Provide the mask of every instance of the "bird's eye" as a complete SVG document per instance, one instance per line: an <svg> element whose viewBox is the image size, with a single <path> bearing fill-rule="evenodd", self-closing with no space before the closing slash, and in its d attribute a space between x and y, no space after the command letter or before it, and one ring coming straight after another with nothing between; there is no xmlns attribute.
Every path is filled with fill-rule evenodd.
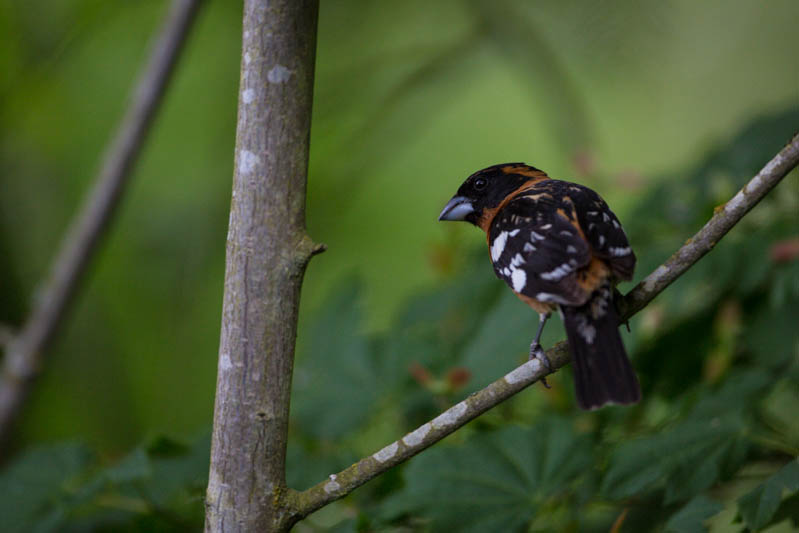
<svg viewBox="0 0 799 533"><path fill-rule="evenodd" d="M479 178L475 180L474 185L475 190L479 191L484 189L485 188L487 184L486 180L482 178Z"/></svg>

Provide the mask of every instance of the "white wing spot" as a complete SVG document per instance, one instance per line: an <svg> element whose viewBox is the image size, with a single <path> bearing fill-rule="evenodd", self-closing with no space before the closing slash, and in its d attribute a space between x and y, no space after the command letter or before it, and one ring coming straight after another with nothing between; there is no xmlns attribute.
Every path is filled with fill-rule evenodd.
<svg viewBox="0 0 799 533"><path fill-rule="evenodd" d="M598 215L600 213L597 211L588 211L586 214L593 217Z"/></svg>
<svg viewBox="0 0 799 533"><path fill-rule="evenodd" d="M522 255L518 253L512 258L510 267L513 269L522 264L526 263L526 262Z"/></svg>
<svg viewBox="0 0 799 533"><path fill-rule="evenodd" d="M542 241L545 240L545 237L541 235L534 231L531 231L531 237L536 240Z"/></svg>
<svg viewBox="0 0 799 533"><path fill-rule="evenodd" d="M541 226L542 231L543 230L547 230L551 228L553 224L549 223L548 224Z"/></svg>
<svg viewBox="0 0 799 533"><path fill-rule="evenodd" d="M525 286L526 282L526 274L524 270L518 269L514 269L511 276L513 288L516 292L521 292Z"/></svg>
<svg viewBox="0 0 799 533"><path fill-rule="evenodd" d="M577 249L572 245L568 245L566 251L567 249L567 253L569 253L573 254L577 252Z"/></svg>
<svg viewBox="0 0 799 533"><path fill-rule="evenodd" d="M605 241L606 240L604 236L605 235L600 235L599 238L599 246L600 248L604 247Z"/></svg>
<svg viewBox="0 0 799 533"><path fill-rule="evenodd" d="M535 246L534 246L530 243L528 242L524 244L523 251L528 253L536 250Z"/></svg>
<svg viewBox="0 0 799 533"><path fill-rule="evenodd" d="M617 257L629 255L631 252L631 248L629 247L611 247L610 246L609 251L612 255Z"/></svg>
<svg viewBox="0 0 799 533"><path fill-rule="evenodd" d="M558 295L551 293L541 292L536 294L535 299L545 302L551 302L561 304L568 304L568 302L562 297Z"/></svg>
<svg viewBox="0 0 799 533"><path fill-rule="evenodd" d="M565 263L551 271L540 274L541 279L558 281L570 273L572 269L570 265Z"/></svg>
<svg viewBox="0 0 799 533"><path fill-rule="evenodd" d="M610 218L608 214L607 213L603 213L603 222L605 222L606 223L610 221Z"/></svg>
<svg viewBox="0 0 799 533"><path fill-rule="evenodd" d="M508 235L511 237L515 237L520 231L520 229L516 229L514 230L509 232Z"/></svg>
<svg viewBox="0 0 799 533"><path fill-rule="evenodd" d="M620 229L620 225L618 221L617 220L613 220L612 223L615 229Z"/></svg>
<svg viewBox="0 0 799 533"><path fill-rule="evenodd" d="M578 326L578 331L588 344L593 344L596 334L596 330L594 326L586 322L588 321L582 321Z"/></svg>
<svg viewBox="0 0 799 533"><path fill-rule="evenodd" d="M502 231L496 238L492 244L491 251L491 257L494 262L498 260L504 250L507 240L508 236L508 232Z"/></svg>

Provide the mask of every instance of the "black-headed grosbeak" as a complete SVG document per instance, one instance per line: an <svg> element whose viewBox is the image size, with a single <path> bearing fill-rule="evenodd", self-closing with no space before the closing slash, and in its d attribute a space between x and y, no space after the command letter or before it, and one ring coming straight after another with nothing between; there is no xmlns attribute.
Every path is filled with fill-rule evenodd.
<svg viewBox="0 0 799 533"><path fill-rule="evenodd" d="M632 279L636 259L618 219L599 195L585 186L549 178L543 171L522 163L508 163L489 167L470 175L440 213L439 220L470 222L486 232L490 257L496 275L507 283L518 297L540 314L538 331L530 347L530 358L537 357L549 366L539 342L544 325L553 310L560 309L574 363L574 378L578 405L584 409L595 409L608 403L631 404L640 400L639 383L627 356L618 330L620 320L612 299L616 281Z"/></svg>

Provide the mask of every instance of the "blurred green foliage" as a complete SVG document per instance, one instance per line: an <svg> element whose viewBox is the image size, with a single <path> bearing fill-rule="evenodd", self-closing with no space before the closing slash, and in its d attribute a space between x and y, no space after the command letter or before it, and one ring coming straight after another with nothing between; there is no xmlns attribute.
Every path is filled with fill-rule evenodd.
<svg viewBox="0 0 799 533"><path fill-rule="evenodd" d="M778 255L779 244L796 238L799 197L795 172L704 259L630 322L632 333L625 336L643 384L644 400L633 408L612 407L589 413L576 409L568 369L551 377L552 390L533 386L421 455L309 518L296 530L373 531L607 531L621 515L623 531L739 531L752 530L787 531L799 526L799 439L794 418L799 405L799 260ZM363 286L356 278L341 283L316 315L295 372L288 463L289 485L300 489L312 485L431 418L446 407L524 360L535 317L480 267L486 261L482 253L447 282L412 297L386 332L368 333L364 327ZM208 437L189 446L164 438L154 439L115 462L100 461L84 446L71 443L33 448L21 454L0 476L0 507L8 531L198 529L202 520L202 491L207 469ZM760 119L691 170L666 178L642 198L637 217L630 219L630 235L644 264L692 233L712 213L718 188L735 190L779 147L799 118L799 109ZM679 213L654 241L643 238L650 217L661 222ZM546 332L545 345L561 334L554 327Z"/></svg>
<svg viewBox="0 0 799 533"><path fill-rule="evenodd" d="M539 2L322 2L308 200L309 232L331 249L311 262L304 287L289 445L289 484L303 489L392 441L524 360L537 318L493 277L480 235L472 228L434 223L436 213L466 175L491 163L521 160L596 188L621 216L639 258L637 280L654 269L771 157L799 126L799 72L795 67L794 27L799 11L794 1L684 1L627 3ZM622 517L621 531L787 531L799 526L799 428L799 262L790 250L799 235L799 182L795 171L708 255L635 318L625 339L645 391L640 406L585 413L575 410L569 370L553 375L551 391L536 385L475 421L437 446L302 522L297 531L517 530L606 531ZM235 123L240 14L236 3L208 1L119 215L56 345L15 440L17 454L0 473L0 527L8 531L196 530L201 527L208 440L212 409ZM124 107L127 95L165 2L37 1L0 3L0 321L19 325L64 229L91 181L100 150ZM564 337L557 319L546 327L544 346Z"/></svg>

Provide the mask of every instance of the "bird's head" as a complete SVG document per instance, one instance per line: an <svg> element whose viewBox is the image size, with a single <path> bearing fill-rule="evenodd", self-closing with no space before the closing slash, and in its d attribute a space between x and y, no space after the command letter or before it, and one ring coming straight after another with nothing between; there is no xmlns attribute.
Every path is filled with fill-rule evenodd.
<svg viewBox="0 0 799 533"><path fill-rule="evenodd" d="M516 191L526 186L548 178L544 172L534 167L521 163L506 163L488 167L477 172L468 177L458 190L455 196L446 204L439 217L438 221L467 221L485 230L496 212L501 207L502 203Z"/></svg>

